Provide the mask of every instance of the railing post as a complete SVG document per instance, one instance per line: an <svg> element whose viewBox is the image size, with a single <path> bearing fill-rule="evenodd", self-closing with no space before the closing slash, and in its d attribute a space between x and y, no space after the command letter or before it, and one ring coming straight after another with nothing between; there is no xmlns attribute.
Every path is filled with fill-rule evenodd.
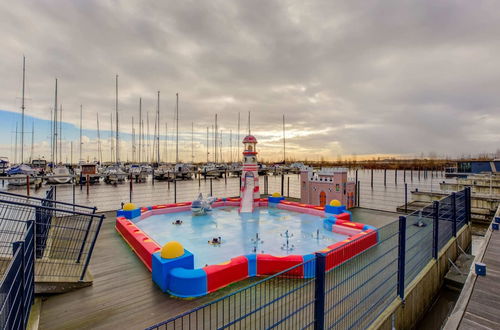
<svg viewBox="0 0 500 330"><path fill-rule="evenodd" d="M456 194L454 191L451 195L452 217L452 231L453 237L456 237L457 233L457 223L456 204Z"/></svg>
<svg viewBox="0 0 500 330"><path fill-rule="evenodd" d="M433 204L433 259L437 259L438 255L439 243L439 201L434 201Z"/></svg>
<svg viewBox="0 0 500 330"><path fill-rule="evenodd" d="M314 329L319 330L325 329L324 328L325 300L325 281L326 259L326 255L322 253L316 253L315 272L315 291L314 312L315 318L314 325Z"/></svg>
<svg viewBox="0 0 500 330"><path fill-rule="evenodd" d="M470 187L466 187L465 190L465 223L468 224L469 224L471 215L471 194Z"/></svg>
<svg viewBox="0 0 500 330"><path fill-rule="evenodd" d="M91 226L92 225L93 217L90 217L90 219L87 227L86 230L82 244L80 248L78 257L77 258L76 263L80 263L81 257L83 253L86 242L87 241Z"/></svg>
<svg viewBox="0 0 500 330"><path fill-rule="evenodd" d="M174 182L174 203L177 203L177 188L176 183L177 181L175 177Z"/></svg>
<svg viewBox="0 0 500 330"><path fill-rule="evenodd" d="M213 188L212 181L213 181L211 177L210 180L210 196L213 196ZM241 187L241 180L240 182L240 189Z"/></svg>
<svg viewBox="0 0 500 330"><path fill-rule="evenodd" d="M406 216L399 216L399 234L398 257L398 287L397 285L398 294L402 300L404 300L405 282L405 262L406 240Z"/></svg>
<svg viewBox="0 0 500 330"><path fill-rule="evenodd" d="M371 187L373 190L373 167L371 170Z"/></svg>
<svg viewBox="0 0 500 330"><path fill-rule="evenodd" d="M357 207L360 207L360 190L361 188L360 181L357 181Z"/></svg>
<svg viewBox="0 0 500 330"><path fill-rule="evenodd" d="M83 268L82 273L80 277L80 281L83 281L84 277L90 261L91 256L93 252L98 235L100 231L101 226L104 219L104 215L101 215L100 218L95 234L88 252L86 260Z"/></svg>
<svg viewBox="0 0 500 330"><path fill-rule="evenodd" d="M281 177L281 196L284 196L284 174L282 174Z"/></svg>
<svg viewBox="0 0 500 330"><path fill-rule="evenodd" d="M24 275L25 271L24 248L24 244L22 241L12 242L13 246L13 256L16 256L15 255L18 250L21 255L21 268L19 274L21 278L21 288L20 293L21 297L20 302L20 306L19 310L21 311L21 324L22 324L24 328L26 324L25 315L25 308L24 304L25 298L25 285L26 287Z"/></svg>
<svg viewBox="0 0 500 330"><path fill-rule="evenodd" d="M133 183L133 178L132 174L130 174L129 179L129 202L132 203L132 199Z"/></svg>
<svg viewBox="0 0 500 330"><path fill-rule="evenodd" d="M405 213L408 213L408 187L407 183L404 184L405 194Z"/></svg>

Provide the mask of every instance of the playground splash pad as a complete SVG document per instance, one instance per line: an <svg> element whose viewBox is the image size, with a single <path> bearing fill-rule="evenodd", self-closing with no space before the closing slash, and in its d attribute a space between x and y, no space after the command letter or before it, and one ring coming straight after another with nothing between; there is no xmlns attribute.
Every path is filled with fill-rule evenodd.
<svg viewBox="0 0 500 330"><path fill-rule="evenodd" d="M131 220L136 226L161 246L172 240L180 241L185 249L194 254L194 266L198 268L228 261L231 257L256 253L270 254L274 256L302 255L314 253L330 245L348 238L349 236L326 230L323 226L322 217L275 208L257 208L250 214L240 214L237 207L224 206L215 208L206 215L195 216L189 211L154 215L141 220L140 217ZM212 239L221 237L221 243L212 244ZM175 224L178 219L183 224Z"/></svg>
<svg viewBox="0 0 500 330"><path fill-rule="evenodd" d="M165 292L178 297L199 297L250 277L273 275L294 267L293 272L285 275L302 278L315 277L315 253L328 253L326 268L328 270L377 244L377 233L374 227L351 221L351 213L339 204L322 207L287 201L282 198L254 199L251 213L238 212L241 198L218 199L213 205L213 209L208 215L194 216L191 212L191 202L167 204L138 208L132 204L127 204L117 214L116 229L150 271L154 282Z"/></svg>

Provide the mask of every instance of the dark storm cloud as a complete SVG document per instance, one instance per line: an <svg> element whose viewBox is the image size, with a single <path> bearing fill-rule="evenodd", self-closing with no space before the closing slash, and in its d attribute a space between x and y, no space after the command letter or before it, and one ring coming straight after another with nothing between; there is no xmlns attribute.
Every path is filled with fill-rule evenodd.
<svg viewBox="0 0 500 330"><path fill-rule="evenodd" d="M153 117L156 90L161 90L162 118L172 121L176 91L181 95L181 127L188 131L193 120L200 133L212 124L214 113L220 113L222 130L236 130L237 113L241 112L242 132L246 126L247 111L252 110L252 131L262 136L263 154L270 158L280 147L281 115L286 114L290 150L300 154L312 152L330 157L340 154L418 154L432 151L454 155L496 149L499 141L500 63L497 59L500 43L496 34L500 29L499 2L491 1L267 1L9 1L0 4L0 33L2 37L0 94L3 109L19 110L21 55L26 54L28 63L28 112L47 119L52 105L54 77L59 77L61 101L64 105L67 120L77 124L79 103L84 104L86 128L94 127L96 111L108 120L114 106L114 76L119 73L121 129L129 131L132 116L138 117L138 98L144 97L144 108Z"/></svg>

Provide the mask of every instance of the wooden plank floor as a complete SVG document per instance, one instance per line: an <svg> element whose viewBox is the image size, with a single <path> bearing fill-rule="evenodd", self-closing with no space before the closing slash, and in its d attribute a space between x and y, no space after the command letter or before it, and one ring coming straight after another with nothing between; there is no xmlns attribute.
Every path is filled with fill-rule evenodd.
<svg viewBox="0 0 500 330"><path fill-rule="evenodd" d="M475 283L470 299L460 324L459 329L500 329L500 315L499 311L500 293L500 233L495 230L492 234L482 261L487 265L487 271L486 276L478 276Z"/></svg>
<svg viewBox="0 0 500 330"><path fill-rule="evenodd" d="M40 329L139 329L167 319L220 296L222 293L195 300L183 300L172 298L160 291L151 280L151 274L115 230L113 213L109 213L105 220L94 251L90 266L90 270L94 278L93 286L67 293L48 297L43 301L42 306L40 324ZM228 291L222 290L224 294Z"/></svg>
<svg viewBox="0 0 500 330"><path fill-rule="evenodd" d="M173 298L161 292L151 279L151 274L117 232L114 228L114 213L110 212L104 222L91 261L90 270L94 278L93 286L67 293L48 297L42 303L40 322L40 329L140 329L168 319L172 317L246 286L261 279L253 278L239 282L207 296L193 300L184 300ZM355 219L378 227L397 219L397 214L388 212L365 209L354 209L353 215ZM282 285L273 282L282 281L278 279L263 286L265 293L269 294L269 286L273 287L272 292L278 292L276 288L291 286L288 280ZM296 297L295 307L304 303L305 297ZM232 305L237 305L241 303L238 298L232 301ZM279 305L284 304L288 301L281 301ZM259 324L261 320L252 320ZM263 316L269 311L262 311Z"/></svg>

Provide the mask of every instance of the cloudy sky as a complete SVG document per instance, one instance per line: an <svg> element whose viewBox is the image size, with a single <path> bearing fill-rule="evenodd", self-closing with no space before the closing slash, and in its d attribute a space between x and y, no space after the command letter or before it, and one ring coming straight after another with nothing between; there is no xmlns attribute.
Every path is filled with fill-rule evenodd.
<svg viewBox="0 0 500 330"><path fill-rule="evenodd" d="M79 106L83 103L84 157L95 157L97 148L96 113L100 116L104 159L110 159L110 115L114 111L115 75L119 75L120 146L121 158L131 159L132 116L137 124L139 98L143 97L143 112L149 112L150 130L153 135L156 91L161 90L161 129L164 136L166 120L168 127L168 158L172 161L175 93L180 93L181 159L191 160L191 122L194 126L195 160L206 159L206 128L213 125L214 114L218 113L225 158L230 158L230 131L235 146L238 112L241 116L241 135L247 129L247 112L251 111L251 130L258 140L262 158L282 159L282 115L286 115L287 157L312 159L380 155L409 156L432 152L449 156L494 151L500 146L500 38L500 3L496 1L383 0L379 1L78 1L0 1L0 108L5 119L0 124L0 153L14 158L16 121L20 125L19 117L5 112L20 112L22 56L27 56L27 113L25 149L31 149L31 122L35 123L35 155L48 156L50 128L49 120L54 101L54 78L59 78L59 101L63 108L63 149L67 159L71 141L78 145Z"/></svg>

